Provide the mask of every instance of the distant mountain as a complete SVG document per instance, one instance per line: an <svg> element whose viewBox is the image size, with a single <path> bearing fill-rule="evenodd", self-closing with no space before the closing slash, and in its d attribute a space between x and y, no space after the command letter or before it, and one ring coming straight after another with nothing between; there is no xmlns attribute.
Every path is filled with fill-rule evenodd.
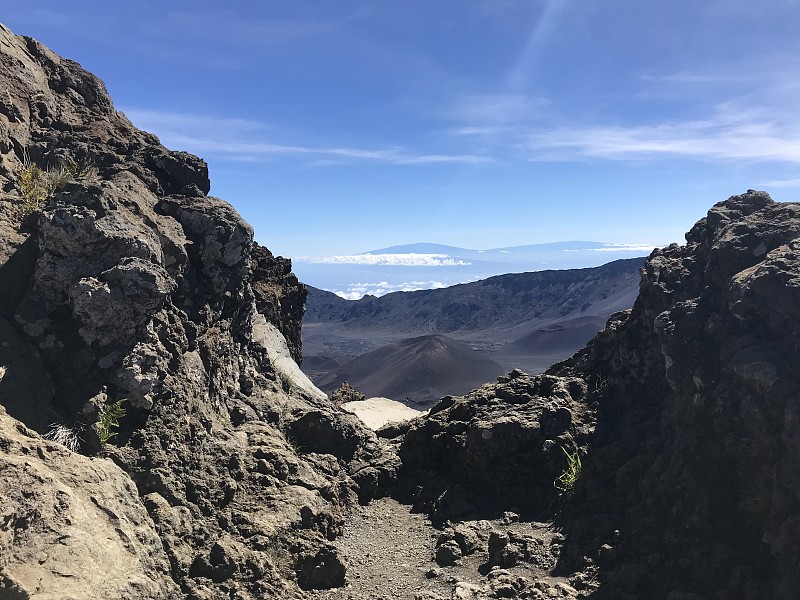
<svg viewBox="0 0 800 600"><path fill-rule="evenodd" d="M646 246L644 251L639 245L621 245L590 241L564 241L557 242L505 247L481 250L470 249L433 243L417 243L393 246L362 253L371 255L390 254L443 254L454 257L475 259L479 261L524 262L540 260L551 253L589 251L602 252L625 251L629 249L634 252L650 251Z"/></svg>
<svg viewBox="0 0 800 600"><path fill-rule="evenodd" d="M441 289L391 293L379 298L367 296L357 301L349 301L329 292L310 287L303 324L337 323L347 328L408 333L449 333L460 330L479 330L500 327L513 327L530 320L562 319L570 315L607 315L621 308L629 307L638 291L639 271L644 259L622 259L596 268L537 272L501 275L472 283L457 285Z"/></svg>
<svg viewBox="0 0 800 600"><path fill-rule="evenodd" d="M463 248L433 243L414 243L412 244L397 245L366 252L362 254L411 254L415 253L420 254L444 254L456 256L476 251Z"/></svg>
<svg viewBox="0 0 800 600"><path fill-rule="evenodd" d="M307 257L296 258L293 262L295 272L301 280L315 287L331 291L349 299L357 299L366 294L381 296L394 291L408 291L440 288L484 279L502 274L538 271L596 267L615 259L643 257L653 249L648 245L615 244L591 241L566 241L550 243L477 250L432 243L418 243L386 247L352 255L313 258Z"/></svg>
<svg viewBox="0 0 800 600"><path fill-rule="evenodd" d="M345 381L369 397L388 397L416 407L426 407L445 395L455 395L464 393L494 379L505 371L502 365L462 343L442 335L431 335L401 340L362 355L341 366L337 371L321 379L317 383L326 393L334 390Z"/></svg>
<svg viewBox="0 0 800 600"><path fill-rule="evenodd" d="M579 349L601 329L611 314L632 306L638 294L639 271L644 259L623 259L596 268L509 274L441 289L391 293L381 297L367 296L357 301L345 300L335 294L310 287L303 324L304 370L317 384L342 365L361 355L412 336L444 334L465 344L501 364L507 370L518 368L534 373L543 371L553 363L566 358Z"/></svg>

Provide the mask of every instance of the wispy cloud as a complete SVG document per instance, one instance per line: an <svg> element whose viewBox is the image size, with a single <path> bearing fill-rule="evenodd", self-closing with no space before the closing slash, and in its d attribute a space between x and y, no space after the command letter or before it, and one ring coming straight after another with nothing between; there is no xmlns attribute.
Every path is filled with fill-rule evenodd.
<svg viewBox="0 0 800 600"><path fill-rule="evenodd" d="M154 111L135 108L123 108L123 112L138 126L159 136L163 144L171 148L185 150L206 156L215 156L233 161L252 162L280 158L306 159L317 164L333 164L358 161L385 163L397 165L416 165L453 163L468 164L479 164L491 162L490 158L475 154L458 154L417 152L401 147L379 148L331 147L278 143L264 140L268 137L278 136L270 127L259 122L243 119Z"/></svg>
<svg viewBox="0 0 800 600"><path fill-rule="evenodd" d="M437 267L467 266L472 263L443 254L429 254L409 253L407 254L364 254L333 256L316 258L312 257L298 257L293 260L316 264L361 265L390 266Z"/></svg>
<svg viewBox="0 0 800 600"><path fill-rule="evenodd" d="M508 83L511 89L523 89L533 77L534 68L542 53L547 43L555 31L561 14L568 4L566 0L545 0L543 9L532 26L525 45L508 75Z"/></svg>
<svg viewBox="0 0 800 600"><path fill-rule="evenodd" d="M650 74L641 75L641 80L652 82L670 84L708 84L731 83L739 83L752 80L752 75L736 74L729 73L725 74L702 72L676 72L656 75Z"/></svg>
<svg viewBox="0 0 800 600"><path fill-rule="evenodd" d="M341 297L350 300L357 300L368 294L379 297L389 293L401 291L406 292L428 289L439 289L447 287L444 282L432 281L413 281L394 284L385 281L374 283L368 283L362 282L349 284L345 290L329 290Z"/></svg>
<svg viewBox="0 0 800 600"><path fill-rule="evenodd" d="M469 95L457 99L453 108L451 115L454 119L470 123L483 123L500 124L525 121L537 116L549 102L546 98L518 93Z"/></svg>
<svg viewBox="0 0 800 600"><path fill-rule="evenodd" d="M669 157L710 161L731 160L750 162L776 161L800 163L800 112L779 100L768 106L753 104L751 97L742 97L718 104L710 115L705 118L646 124L593 124L562 126L548 126L544 124L516 123L466 125L449 133L463 137L474 137L482 144L492 144L510 151L516 157L533 161L563 161L590 158L612 160L636 160Z"/></svg>
<svg viewBox="0 0 800 600"><path fill-rule="evenodd" d="M746 121L731 123L719 120L710 120L639 126L596 126L563 128L531 131L525 136L524 145L532 160L563 160L579 156L610 159L636 159L667 156L714 160L779 161L800 162L800 139L795 128L790 128L768 121Z"/></svg>
<svg viewBox="0 0 800 600"><path fill-rule="evenodd" d="M795 179L773 180L757 184L757 187L786 188L800 187L800 178L793 178Z"/></svg>

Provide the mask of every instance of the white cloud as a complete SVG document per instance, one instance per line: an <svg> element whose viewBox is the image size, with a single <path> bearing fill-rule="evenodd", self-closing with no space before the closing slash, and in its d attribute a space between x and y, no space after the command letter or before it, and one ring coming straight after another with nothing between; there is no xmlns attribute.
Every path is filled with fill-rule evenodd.
<svg viewBox="0 0 800 600"><path fill-rule="evenodd" d="M705 159L800 162L800 140L796 133L797 127L786 127L770 121L743 120L732 122L722 118L712 120L641 126L595 126L533 131L528 134L525 144L533 160L563 160L577 155L588 157L611 159L632 159L654 157L661 155Z"/></svg>
<svg viewBox="0 0 800 600"><path fill-rule="evenodd" d="M800 187L800 178L793 178L795 179L775 180L769 181L758 184L757 188L758 187L787 188Z"/></svg>
<svg viewBox="0 0 800 600"><path fill-rule="evenodd" d="M251 120L203 115L164 112L127 107L123 112L139 127L157 135L165 146L205 156L215 156L240 162L251 162L280 157L301 158L320 164L333 164L352 161L387 163L397 165L415 165L448 163L477 164L492 162L489 157L472 154L448 154L417 152L400 147L378 148L330 147L277 143L263 139L268 135L273 138L278 135L267 125Z"/></svg>
<svg viewBox="0 0 800 600"><path fill-rule="evenodd" d="M429 289L440 289L448 286L442 282L438 281L413 281L396 284L391 284L385 281L375 283L357 283L349 284L346 290L328 290L347 300L357 300L368 294L379 297L392 292L396 292L400 291L405 292Z"/></svg>
<svg viewBox="0 0 800 600"><path fill-rule="evenodd" d="M467 266L472 263L443 254L425 254L409 253L407 254L366 254L333 256L317 258L311 257L298 257L293 260L317 264L339 264L362 265L393 266L434 267Z"/></svg>

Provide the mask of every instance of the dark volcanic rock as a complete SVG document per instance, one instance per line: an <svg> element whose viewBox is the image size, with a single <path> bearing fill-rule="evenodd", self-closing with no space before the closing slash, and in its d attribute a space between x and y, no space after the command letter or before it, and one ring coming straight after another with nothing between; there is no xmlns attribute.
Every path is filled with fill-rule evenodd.
<svg viewBox="0 0 800 600"><path fill-rule="evenodd" d="M307 293L307 287L299 282L291 270L291 260L275 256L266 248L254 243L252 253L252 268L251 285L255 297L257 310L266 317L269 322L276 324L285 338L292 357L299 366L302 362L301 326Z"/></svg>
<svg viewBox="0 0 800 600"><path fill-rule="evenodd" d="M601 583L591 598L791 599L798 595L800 548L800 434L797 426L800 404L800 204L776 204L763 192L750 191L717 204L687 235L687 244L654 251L646 262L635 307L612 317L606 328L581 352L535 379L517 373L460 398L444 398L428 416L412 422L401 445L405 489L435 517L444 520L484 504L542 510L554 496L553 481L566 466L557 446L582 454L582 468L574 484L562 493L554 516L566 535L557 568L577 582ZM523 556L542 554L523 539L503 540L501 535L490 542L491 563L509 564Z"/></svg>
<svg viewBox="0 0 800 600"><path fill-rule="evenodd" d="M100 80L28 38L17 37L0 27L0 80L5 108L0 114L0 276L3 292L0 310L0 402L9 414L1 418L29 438L24 444L0 436L0 472L29 474L0 480L0 496L11 499L10 515L0 514L0 595L13 588L20 597L68 593L57 580L30 568L31 556L44 565L42 572L63 573L76 597L207 598L293 597L301 593L298 586L338 585L345 567L327 554L328 542L339 534L348 505L382 492L395 475L397 459L354 417L338 410L296 368L301 355L299 335L305 289L290 272L290 263L253 243L253 229L225 202L210 196L206 163L190 154L169 151L116 111ZM95 169L70 176L23 222L19 180L27 158L41 168L88 159ZM96 465L56 444L44 441L11 417L44 434L50 423L61 423L56 438L86 453L99 450L102 430L114 435L101 451L118 465ZM45 504L54 492L61 505L25 509L17 487L22 479ZM81 531L70 525L71 497L100 508L79 514ZM16 536L8 546L2 533L27 513L29 536ZM56 483L46 464L54 452L60 469L86 467L83 476L60 474ZM52 543L66 545L57 565L46 563ZM103 541L104 553L85 554L89 535ZM117 401L125 411L116 427L107 415ZM106 573L106 586L96 585L96 573ZM10 449L26 453L23 466ZM131 506L119 508L115 493ZM97 519L93 530L81 520ZM79 566L89 559L94 569Z"/></svg>
<svg viewBox="0 0 800 600"><path fill-rule="evenodd" d="M423 489L415 491L415 502L421 507L428 508L433 518L440 521L462 516L473 508L472 503L489 503L498 507L520 506L529 514L542 511L552 504L556 494L553 482L564 469L566 458L561 448L571 451L584 443L593 426L593 411L588 403L585 382L579 378L561 378L543 375L532 377L517 370L462 397L446 397L431 408L428 416L414 421L405 435L400 451L403 467L403 480L410 491L421 484Z"/></svg>
<svg viewBox="0 0 800 600"><path fill-rule="evenodd" d="M366 395L353 388L346 380L342 384L329 395L329 399L338 406L350 402L359 402L367 399Z"/></svg>
<svg viewBox="0 0 800 600"><path fill-rule="evenodd" d="M587 555L603 567L599 598L794 598L800 581L796 566L800 552L800 480L790 473L800 472L800 437L795 423L800 412L800 376L797 367L800 326L800 205L774 203L765 193L751 191L718 204L687 235L687 244L655 251L646 263L639 299L631 313L618 315L588 348L551 372L587 378L599 389L598 423L579 489L563 519L568 541L561 559L562 567L575 568Z"/></svg>

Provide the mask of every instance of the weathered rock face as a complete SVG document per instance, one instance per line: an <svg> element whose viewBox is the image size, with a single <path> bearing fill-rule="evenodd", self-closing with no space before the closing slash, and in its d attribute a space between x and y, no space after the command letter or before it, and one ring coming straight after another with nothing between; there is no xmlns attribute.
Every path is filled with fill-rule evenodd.
<svg viewBox="0 0 800 600"><path fill-rule="evenodd" d="M0 103L0 282L0 401L9 415L42 434L55 421L77 433L83 453L100 451L104 410L120 399L126 412L111 446L101 446L121 470L75 456L76 469L104 469L126 483L113 481L93 498L124 488L124 500L144 530L107 535L113 556L140 552L127 546L126 535L154 547L151 561L129 576L120 571L119 591L109 589L102 597L290 597L301 593L298 587L338 585L344 568L327 543L339 534L345 507L358 498L365 502L392 478L397 464L378 439L354 417L338 410L303 377L292 360L301 358L299 331L305 291L291 273L289 262L254 244L252 229L229 204L210 196L206 163L192 155L166 150L154 136L137 130L112 104L100 80L28 38L16 37L0 25L0 81L7 92ZM26 158L40 167L90 159L97 173L68 177L27 221L22 217L19 182ZM32 534L54 526L31 513L25 524L31 535L16 533L3 565L19 565L45 548L50 538ZM32 594L34 574L6 567L0 586ZM72 565L74 589L98 591L91 578ZM70 488L84 485L78 475L62 482L66 494L91 494ZM2 479L1 497L16 497L15 479ZM116 505L96 513L113 523L122 509ZM43 469L41 455L30 456L34 469ZM143 589L139 596L125 589Z"/></svg>
<svg viewBox="0 0 800 600"><path fill-rule="evenodd" d="M445 397L431 409L428 416L412 422L407 428L400 451L403 467L403 480L418 507L427 509L435 521L443 522L449 519L468 516L476 509L475 503L501 508L512 507L533 516L550 507L556 495L553 483L562 471L567 460L565 451L573 455L587 440L595 420L585 383L581 378L561 378L544 375L531 377L520 371L513 372L462 397ZM398 428L391 428L381 434L394 436Z"/></svg>
<svg viewBox="0 0 800 600"><path fill-rule="evenodd" d="M547 440L582 450L582 470L573 487L558 501L558 521L567 537L558 564L563 573L589 569L601 587L590 597L621 599L660 598L678 599L795 598L800 584L800 427L800 205L775 203L763 192L751 191L718 204L686 236L687 244L654 251L643 270L639 297L633 309L613 316L604 330L582 351L537 379L518 375L459 398L442 400L429 417L408 425L400 451L410 486L422 482L420 496L435 517L450 492L463 512L480 502L527 508L555 498L554 479L565 464L552 464L544 450Z"/></svg>
<svg viewBox="0 0 800 600"><path fill-rule="evenodd" d="M8 416L0 405L0 487L3 491L3 502L0 508L0 598L27 598L35 592L43 597L147 599L170 599L179 595L178 587L169 575L170 566L153 522L148 515L130 478L109 460L93 460L70 451L60 444L44 440Z"/></svg>
<svg viewBox="0 0 800 600"><path fill-rule="evenodd" d="M774 203L765 192L749 192L716 205L686 234L687 244L655 251L646 262L639 299L630 315L622 315L584 351L552 372L594 378L602 382L597 429L585 467L585 479L564 522L569 543L562 557L563 566L574 566L588 556L603 562L605 580L600 597L627 598L793 598L800 583L797 562L800 555L800 434L797 425L800 406L800 252L800 205Z"/></svg>
<svg viewBox="0 0 800 600"><path fill-rule="evenodd" d="M252 253L252 268L251 285L255 298L258 312L264 315L269 322L277 325L286 340L293 359L298 365L302 363L301 325L304 312L305 301L308 293L306 286L300 283L291 271L291 260L275 256L266 248L254 243Z"/></svg>

